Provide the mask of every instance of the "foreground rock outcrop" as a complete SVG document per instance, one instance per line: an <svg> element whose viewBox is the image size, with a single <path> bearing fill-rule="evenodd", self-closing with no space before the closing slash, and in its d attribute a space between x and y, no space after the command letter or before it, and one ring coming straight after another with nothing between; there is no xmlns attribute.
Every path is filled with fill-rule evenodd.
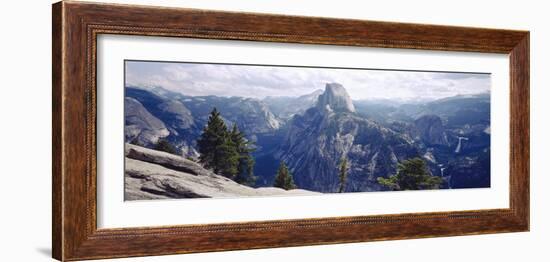
<svg viewBox="0 0 550 262"><path fill-rule="evenodd" d="M169 199L172 198L203 198L226 197L263 196L286 195L302 195L319 194L315 192L297 189L288 191L278 188L271 187L253 188L239 184L227 178L217 175L194 162L178 156L137 146L126 143L125 152L125 200Z"/></svg>

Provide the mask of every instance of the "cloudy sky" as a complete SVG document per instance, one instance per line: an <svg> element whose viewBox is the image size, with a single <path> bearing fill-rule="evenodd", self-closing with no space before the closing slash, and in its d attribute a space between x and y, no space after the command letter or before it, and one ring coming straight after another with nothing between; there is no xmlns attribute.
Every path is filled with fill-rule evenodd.
<svg viewBox="0 0 550 262"><path fill-rule="evenodd" d="M429 100L458 95L474 94L489 92L491 83L489 74L425 72L378 70L314 68L212 64L158 62L126 61L126 86L153 87L157 86L188 95L195 96L208 95L249 97L262 98L268 96L297 96L310 93L318 89L323 89L327 82L336 82L342 84L354 100L367 99L395 99L407 101L414 100Z"/></svg>

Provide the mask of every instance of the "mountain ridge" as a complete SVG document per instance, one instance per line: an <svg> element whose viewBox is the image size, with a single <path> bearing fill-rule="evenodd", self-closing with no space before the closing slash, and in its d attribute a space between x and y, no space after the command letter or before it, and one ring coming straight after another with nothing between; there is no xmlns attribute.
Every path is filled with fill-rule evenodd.
<svg viewBox="0 0 550 262"><path fill-rule="evenodd" d="M409 141L396 133L356 114L355 110L345 89L340 84L327 84L325 91L319 98L316 106L309 109L302 115L295 115L289 124L288 132L277 153L278 157L287 164L294 174L296 183L301 188L323 192L336 192L339 186L338 167L342 158L348 159L350 168L345 188L349 192L385 190L375 181L379 176L387 177L396 166L398 161L419 155Z"/></svg>
<svg viewBox="0 0 550 262"><path fill-rule="evenodd" d="M350 164L350 172L346 186L346 192L386 190L376 182L377 177L386 177L394 172L398 162L418 156L426 160L433 175L444 176L449 185L461 187L471 184L490 186L490 178L473 176L466 179L456 178L464 170L489 170L491 166L472 166L490 146L490 96L455 96L424 104L394 104L376 105L353 100L342 85L335 83L326 83L325 89L294 98L256 98L211 96L188 96L171 92L158 87L153 90L144 90L128 87L126 93L128 98L137 100L153 117L158 118L169 132L169 136L158 136L168 140L177 147L183 156L197 158L196 141L204 126L213 107L218 107L227 126L237 124L239 128L255 146L254 156L256 160L255 173L259 177L257 186L271 186L279 161L286 161L299 187L322 192L334 192L338 186L337 167L342 157L347 157ZM126 125L132 135L140 133L130 129L133 125ZM454 183L450 183L452 173L456 173ZM126 136L126 142L132 141L132 136ZM454 152L460 142L460 152ZM468 137L467 141L458 137Z"/></svg>

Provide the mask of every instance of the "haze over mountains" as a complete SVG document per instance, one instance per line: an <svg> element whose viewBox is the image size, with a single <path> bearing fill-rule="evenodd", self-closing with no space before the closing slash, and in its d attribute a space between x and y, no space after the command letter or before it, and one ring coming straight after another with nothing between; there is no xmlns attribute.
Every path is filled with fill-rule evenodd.
<svg viewBox="0 0 550 262"><path fill-rule="evenodd" d="M310 94L294 97L266 97L262 99L245 97L199 96L189 96L158 87L146 88L127 86L125 96L125 142L136 141L149 148L162 138L167 140L178 148L185 157L198 158L196 142L208 120L209 114L215 106L228 126L236 124L249 140L255 143L255 175L259 177L256 186L271 186L279 163L283 161L288 165L298 188L321 192L336 192L338 188L338 165L343 156L349 160L350 166L345 188L347 192L379 191L384 189L375 181L379 177L386 177L395 173L397 162L418 156L422 157L428 164L433 175L442 176L445 180L444 188L490 187L490 97L488 93L464 96L454 96L422 103L405 103L389 100L352 100L345 87L337 83L329 83Z"/></svg>

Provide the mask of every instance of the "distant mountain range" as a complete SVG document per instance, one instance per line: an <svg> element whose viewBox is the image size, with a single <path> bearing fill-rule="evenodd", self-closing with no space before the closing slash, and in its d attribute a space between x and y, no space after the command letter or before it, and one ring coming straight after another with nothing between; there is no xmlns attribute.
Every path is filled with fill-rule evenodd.
<svg viewBox="0 0 550 262"><path fill-rule="evenodd" d="M287 120L296 114L300 114L303 113L317 102L318 97L324 92L320 89L308 94L296 97L288 97L284 96L274 97L267 97L262 100L274 114L278 116L280 119Z"/></svg>
<svg viewBox="0 0 550 262"><path fill-rule="evenodd" d="M166 139L178 148L185 157L198 158L196 142L208 120L208 115L215 106L228 126L236 124L255 145L255 175L259 177L256 186L271 186L280 161L284 161L288 166L299 188L322 192L335 192L338 187L338 166L341 159L346 156L350 164L346 186L348 192L376 191L385 190L375 181L379 177L386 177L394 173L398 162L418 156L426 160L433 175L443 176L446 188L490 187L490 94L451 97L423 103L399 103L388 100L352 100L343 86L336 83L329 83L325 88L300 97L268 97L261 99L237 97L203 96L188 96L161 88L143 88L127 86L125 94L125 142L135 141L144 146L151 147L160 139Z"/></svg>

